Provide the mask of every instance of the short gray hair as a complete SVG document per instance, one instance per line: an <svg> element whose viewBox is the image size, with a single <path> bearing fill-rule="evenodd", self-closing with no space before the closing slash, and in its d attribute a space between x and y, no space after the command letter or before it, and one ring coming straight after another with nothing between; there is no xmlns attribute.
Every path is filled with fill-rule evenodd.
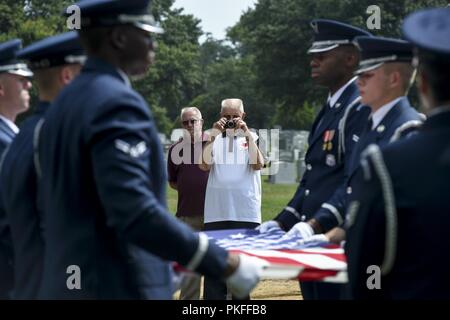
<svg viewBox="0 0 450 320"><path fill-rule="evenodd" d="M200 111L197 107L186 107L181 109L180 118L181 119L184 113L191 111L191 112L195 112L199 117L199 119L202 119L202 115Z"/></svg>
<svg viewBox="0 0 450 320"><path fill-rule="evenodd" d="M241 112L244 112L244 107L243 102L241 99L235 98L228 98L230 99L226 99L222 100L221 107L221 112L222 112L224 108L230 108L237 109Z"/></svg>

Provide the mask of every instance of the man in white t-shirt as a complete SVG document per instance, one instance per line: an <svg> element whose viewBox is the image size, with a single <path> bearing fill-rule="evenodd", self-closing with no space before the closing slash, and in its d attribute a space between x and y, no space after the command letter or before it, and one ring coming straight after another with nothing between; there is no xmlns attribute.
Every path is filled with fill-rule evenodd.
<svg viewBox="0 0 450 320"><path fill-rule="evenodd" d="M210 141L205 145L199 169L209 172L208 182L206 190L204 216L204 230L215 230L245 228L256 228L261 222L261 176L260 171L264 165L264 158L256 143L258 139L257 133L251 132L244 121L245 115L242 99L224 99L221 106L220 120L214 123L210 136ZM222 300L227 298L227 289L224 282L205 278L204 293L204 300Z"/></svg>

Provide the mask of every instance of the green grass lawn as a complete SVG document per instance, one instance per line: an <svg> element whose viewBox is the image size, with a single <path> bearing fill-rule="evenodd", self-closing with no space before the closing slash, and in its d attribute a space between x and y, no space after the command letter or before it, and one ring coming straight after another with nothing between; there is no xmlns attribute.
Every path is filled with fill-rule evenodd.
<svg viewBox="0 0 450 320"><path fill-rule="evenodd" d="M298 184L274 184L268 183L266 177L263 178L262 193L262 220L265 221L271 219L279 213L281 209L285 206L295 193ZM168 205L171 213L175 213L176 209L177 201L177 192L168 186Z"/></svg>

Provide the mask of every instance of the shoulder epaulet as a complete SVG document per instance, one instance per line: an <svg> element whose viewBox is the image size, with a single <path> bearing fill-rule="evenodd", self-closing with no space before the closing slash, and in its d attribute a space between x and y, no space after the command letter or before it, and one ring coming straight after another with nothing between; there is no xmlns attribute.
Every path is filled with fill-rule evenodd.
<svg viewBox="0 0 450 320"><path fill-rule="evenodd" d="M421 127L424 121L425 120L411 120L406 122L402 125L396 129L389 142L390 143L394 142L405 136L413 131L414 131ZM422 116L426 117L423 115L422 115Z"/></svg>

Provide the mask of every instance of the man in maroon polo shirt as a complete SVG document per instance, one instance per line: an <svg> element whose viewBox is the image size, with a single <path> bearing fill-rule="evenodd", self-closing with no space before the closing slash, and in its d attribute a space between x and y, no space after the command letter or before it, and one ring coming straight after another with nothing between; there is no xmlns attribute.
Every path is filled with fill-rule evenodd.
<svg viewBox="0 0 450 320"><path fill-rule="evenodd" d="M199 231L203 229L204 219L204 209L205 195L208 178L209 173L201 170L198 165L203 145L206 142L202 131L203 121L201 113L199 109L195 107L190 107L181 109L181 121L184 131L184 136L176 143L170 147L168 157L168 177L170 186L174 189L178 191L178 199L176 216L195 230ZM201 277L196 275L186 275L181 284L180 300L198 300L200 297L200 285Z"/></svg>

